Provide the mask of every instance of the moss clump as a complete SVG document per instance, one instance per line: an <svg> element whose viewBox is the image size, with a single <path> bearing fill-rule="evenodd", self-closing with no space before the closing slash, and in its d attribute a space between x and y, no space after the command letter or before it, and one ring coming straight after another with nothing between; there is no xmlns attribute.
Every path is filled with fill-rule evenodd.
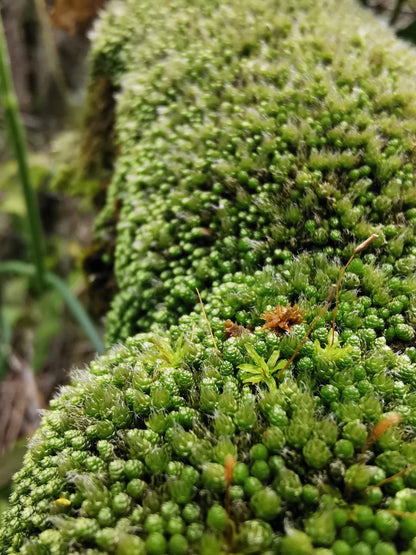
<svg viewBox="0 0 416 555"><path fill-rule="evenodd" d="M382 543L386 553L411 553L415 543L416 447L414 436L416 417L416 370L414 348L383 337L390 320L396 316L376 308L354 280L346 280L341 291L337 321L339 330L332 348L328 338L332 312L327 312L284 374L244 381L250 367L266 364L273 366L290 357L321 307L315 296L340 269L322 254L289 261L281 269L260 271L251 277L240 274L228 278L208 296L206 305L216 343L216 349L201 313L193 312L163 335L139 334L91 364L88 370L75 373L72 383L52 403L26 457L23 469L16 476L11 508L5 517L0 535L1 553L200 553L320 553L323 548L336 553L370 553L375 543ZM272 308L270 301L286 304L295 298L305 312L305 321L282 333L261 329L263 311ZM228 337L224 329L225 317L244 322L239 337ZM305 291L299 294L293 272L304 275ZM405 305L409 298L401 294L391 299L390 306ZM366 326L369 315L383 322L377 331ZM361 323L348 327L352 304ZM370 440L377 424L385 429ZM371 267L364 257L363 276Z"/></svg>
<svg viewBox="0 0 416 555"><path fill-rule="evenodd" d="M116 121L120 152L100 229L105 233L107 222L120 207L115 270L120 287L108 319L108 343L127 337L134 331L165 326L165 331L135 335L79 373L53 402L17 476L10 507L0 532L0 553L46 553L253 554L411 554L416 548L416 349L414 345L416 243L414 233L416 218L412 160L415 102L413 84L416 57L350 1L289 1L277 7L273 0L222 3L179 0L167 3L128 0L109 4L94 39L93 72L120 88ZM289 366L285 367L323 306L331 287L356 245L375 231L380 238L350 264L342 282L334 337L331 332L333 307L324 314ZM215 341L215 346L195 297L195 287L201 290Z"/></svg>
<svg viewBox="0 0 416 555"><path fill-rule="evenodd" d="M331 256L349 257L349 243L362 241L375 231L380 235L378 246L388 239L376 260L393 264L413 236L414 206L413 168L416 103L414 81L416 55L352 1L289 0L278 4L273 0L229 0L225 2L179 1L162 4L148 0L130 0L110 4L94 34L92 74L106 77L120 92L117 98L116 126L119 154L99 230L105 238L114 217L117 221L115 271L119 289L107 319L108 345L153 326L173 324L196 306L195 288L206 290L221 282L226 274L240 271L249 274L267 264L280 264L287 252L325 251ZM410 330L397 330L404 337Z"/></svg>

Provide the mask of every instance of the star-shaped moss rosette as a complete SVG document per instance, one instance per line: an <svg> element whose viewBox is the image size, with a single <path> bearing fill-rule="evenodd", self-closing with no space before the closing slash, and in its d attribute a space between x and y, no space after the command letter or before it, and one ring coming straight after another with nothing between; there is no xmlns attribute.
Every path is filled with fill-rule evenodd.
<svg viewBox="0 0 416 555"><path fill-rule="evenodd" d="M244 345L252 361L251 363L244 363L239 365L238 367L241 373L241 379L244 384L253 384L266 383L270 390L276 390L276 384L274 374L283 368L287 362L285 359L279 360L280 356L279 350L273 351L267 361L257 353L251 345Z"/></svg>

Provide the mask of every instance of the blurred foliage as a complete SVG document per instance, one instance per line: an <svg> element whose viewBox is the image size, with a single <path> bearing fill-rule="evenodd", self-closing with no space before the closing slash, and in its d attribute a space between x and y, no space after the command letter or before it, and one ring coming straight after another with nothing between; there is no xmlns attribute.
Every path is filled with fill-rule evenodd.
<svg viewBox="0 0 416 555"><path fill-rule="evenodd" d="M26 130L30 153L29 157L30 177L39 202L47 247L45 261L46 270L63 276L69 288L90 305L82 264L91 239L89 232L95 210L93 200L99 190L98 182L81 178L79 169L80 131L83 114L80 108L84 95L87 41L83 35L105 0L55 0L49 14L52 23L66 32L77 33L78 37L69 37L64 33L53 31L48 24L45 0L24 0L5 4L1 9L14 71L14 82ZM7 275L6 279L0 279L0 391L14 375L11 361L15 353L24 358L28 366L39 374L35 380L45 404L54 388L67 378L60 369L87 362L92 355L91 347L66 308L59 291L53 288L38 296L33 278L20 275ZM13 160L7 142L10 138L4 131L4 115L0 109L0 261L31 259L30 234L27 224L27 210L19 182L17 161ZM0 455L0 514L7 505L10 478L21 465L27 442L23 439L16 442L12 448ZM66 89L70 96L70 107L60 99L60 86ZM0 437L0 452L7 447ZM80 195L76 201L67 197ZM58 70L60 82L55 78ZM64 124L66 130L59 132Z"/></svg>
<svg viewBox="0 0 416 555"><path fill-rule="evenodd" d="M60 28L69 34L82 33L88 28L91 22L95 17L100 8L104 5L105 0L55 0L54 4L49 13L53 25Z"/></svg>
<svg viewBox="0 0 416 555"><path fill-rule="evenodd" d="M387 20L389 24L395 28L397 36L402 39L410 42L416 45L416 0L361 0L361 3L365 6L373 10L382 17Z"/></svg>
<svg viewBox="0 0 416 555"><path fill-rule="evenodd" d="M21 193L21 189L16 185L18 177L18 167L15 159L4 162L0 167L0 196L2 212L23 218L26 213L26 208L24 198ZM38 154L32 154L30 158L30 168L33 184L36 189L39 189L49 174L48 166L49 160L45 154L40 153Z"/></svg>
<svg viewBox="0 0 416 555"><path fill-rule="evenodd" d="M416 20L397 32L398 37L416 44Z"/></svg>
<svg viewBox="0 0 416 555"><path fill-rule="evenodd" d="M51 170L51 179L49 186L52 191L60 192L72 196L78 196L83 199L88 203L93 202L100 189L100 184L98 180L83 176L83 172L76 155L74 158L74 153L78 153L81 139L80 132L72 129L64 131L55 137L51 145L51 155L53 164Z"/></svg>
<svg viewBox="0 0 416 555"><path fill-rule="evenodd" d="M0 477L0 515L8 506L8 500L10 493L10 485L13 474L21 467L24 455L26 451L26 439L17 440L11 448L0 455L0 466L1 470Z"/></svg>
<svg viewBox="0 0 416 555"><path fill-rule="evenodd" d="M9 276L3 283L1 304L3 321L7 328L17 328L33 331L35 338L31 364L35 372L39 371L46 360L52 339L63 329L63 303L57 290L48 290L40 297L34 294L33 280L25 276ZM47 255L45 261L46 268L50 270L58 268L61 273L65 272L67 281L73 290L82 286L85 280L83 274L81 264L83 249L73 234L67 238L58 230L60 217L58 196L50 189L50 184L56 182L54 172L58 173L59 163L51 164L49 155L40 153L30 155L30 169L34 185L38 193L42 210L47 243ZM3 240L0 246L0 252L2 260L10 258L24 259L27 255L25 245L28 231L26 223L26 208L18 182L17 165L13 159L0 165L0 236ZM93 189L93 185L77 180L76 184L79 189L75 191L70 185L66 190L63 186L61 192L72 193ZM81 212L90 212L92 207L85 196L83 202L76 205Z"/></svg>

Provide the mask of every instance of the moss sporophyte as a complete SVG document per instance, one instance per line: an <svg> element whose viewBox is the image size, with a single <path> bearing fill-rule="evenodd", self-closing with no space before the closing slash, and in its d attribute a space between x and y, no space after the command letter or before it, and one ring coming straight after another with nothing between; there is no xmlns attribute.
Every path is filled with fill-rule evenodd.
<svg viewBox="0 0 416 555"><path fill-rule="evenodd" d="M127 0L108 2L92 35L91 88L104 76L117 91L115 121L119 154L97 231L102 240L115 237L115 276L119 288L106 321L108 352L72 376L72 380L51 403L16 478L9 509L2 518L0 553L43 553L215 555L219 553L278 555L409 555L416 551L416 350L414 339L416 304L416 198L414 172L416 54L351 0L295 1L256 0L192 1Z"/></svg>

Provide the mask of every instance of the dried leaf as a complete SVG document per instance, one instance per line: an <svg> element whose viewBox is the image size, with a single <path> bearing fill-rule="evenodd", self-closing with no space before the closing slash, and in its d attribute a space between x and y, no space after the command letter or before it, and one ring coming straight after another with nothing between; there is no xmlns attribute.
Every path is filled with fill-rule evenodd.
<svg viewBox="0 0 416 555"><path fill-rule="evenodd" d="M262 328L264 330L268 329L277 333L290 331L295 324L303 323L305 312L299 309L299 305L295 305L292 307L289 303L285 307L279 304L273 311L266 311L261 315L261 319L265 320L265 323Z"/></svg>
<svg viewBox="0 0 416 555"><path fill-rule="evenodd" d="M105 0L55 0L53 6L49 11L49 15L53 25L61 29L70 34L76 34L85 32L97 14L100 8L104 6Z"/></svg>
<svg viewBox="0 0 416 555"><path fill-rule="evenodd" d="M233 322L229 319L227 319L224 324L225 335L227 339L231 337L238 337L242 335L245 330L245 328Z"/></svg>

